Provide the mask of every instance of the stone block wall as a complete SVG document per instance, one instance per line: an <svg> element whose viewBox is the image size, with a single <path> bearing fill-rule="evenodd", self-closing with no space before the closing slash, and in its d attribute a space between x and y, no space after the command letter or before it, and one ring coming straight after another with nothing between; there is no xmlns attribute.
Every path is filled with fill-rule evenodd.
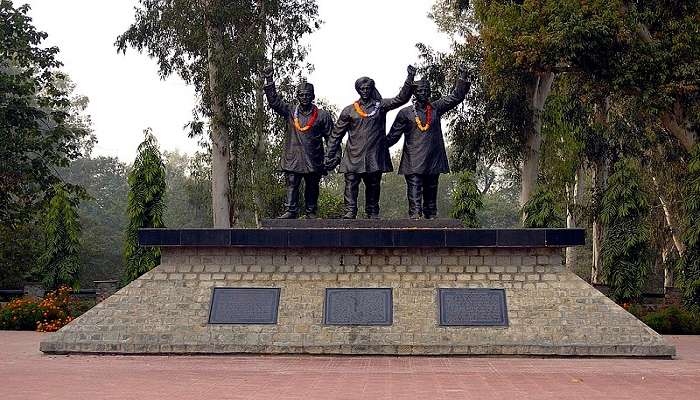
<svg viewBox="0 0 700 400"><path fill-rule="evenodd" d="M672 356L676 350L665 343L662 337L563 267L560 248L386 249L307 248L303 249L213 247L165 247L160 265L48 338L40 347L44 352L127 353L285 353L362 354L473 354L620 356ZM509 323L507 327L439 327L437 288L505 288ZM393 324L389 326L332 326L322 324L325 288L379 288L393 288ZM214 287L273 287L281 289L277 325L210 325L207 320Z"/></svg>

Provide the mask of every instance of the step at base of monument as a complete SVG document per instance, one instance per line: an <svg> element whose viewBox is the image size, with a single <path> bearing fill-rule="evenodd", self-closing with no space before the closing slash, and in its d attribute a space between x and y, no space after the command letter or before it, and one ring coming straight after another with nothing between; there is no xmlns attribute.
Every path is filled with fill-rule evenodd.
<svg viewBox="0 0 700 400"><path fill-rule="evenodd" d="M40 350L46 353L123 354L225 354L248 353L279 354L337 354L610 357L642 357L667 358L675 355L675 348L647 326L561 265L561 249L540 248L442 249L372 249L312 248L298 249L262 248L174 247L163 248L162 265L144 275L42 342ZM438 290L460 288L504 290L507 309L506 326L442 326ZM325 313L327 289L374 288L391 289L391 316L388 325L366 326L327 325ZM279 303L273 324L209 324L214 288L279 288Z"/></svg>

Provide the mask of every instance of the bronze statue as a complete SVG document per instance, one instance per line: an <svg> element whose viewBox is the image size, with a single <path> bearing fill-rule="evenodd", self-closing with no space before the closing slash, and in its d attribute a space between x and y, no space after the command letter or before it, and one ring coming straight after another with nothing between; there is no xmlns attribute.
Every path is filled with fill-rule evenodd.
<svg viewBox="0 0 700 400"><path fill-rule="evenodd" d="M360 96L359 100L343 109L336 123L328 143L328 149L325 162L326 169L331 170L340 164L339 171L345 174L345 219L355 219L357 214L357 200L360 180L365 184L365 209L367 218L378 219L379 215L380 186L382 173L392 171L393 169L386 140L386 113L408 102L412 92L412 84L417 69L409 65L407 78L399 94L395 98L383 99L375 87L374 81L367 77L359 78L355 83L355 88ZM341 162L340 144L346 132L348 139Z"/></svg>
<svg viewBox="0 0 700 400"><path fill-rule="evenodd" d="M437 214L437 195L439 175L449 172L449 168L441 126L441 116L463 101L470 85L467 79L467 70L460 67L459 77L452 93L432 103L429 100L431 96L430 83L426 80L416 81L414 92L415 101L413 106L409 106L400 110L387 136L387 144L389 148L397 143L403 134L405 137L399 170L399 174L404 175L407 183L407 193L409 208L409 218L418 219L422 216L427 219L434 219Z"/></svg>
<svg viewBox="0 0 700 400"><path fill-rule="evenodd" d="M292 105L284 102L278 97L274 83L272 67L267 67L263 72L266 81L265 88L266 97L271 108L285 119L287 129L283 154L280 165L281 169L285 174L286 182L286 192L285 213L278 218L285 219L296 219L299 215L299 184L304 180L305 213L307 218L317 218L319 187L321 176L325 174L324 161L324 149L323 142L328 140L333 124L330 113L317 107L313 102L315 98L313 85L304 81L299 84L296 91L297 105Z"/></svg>

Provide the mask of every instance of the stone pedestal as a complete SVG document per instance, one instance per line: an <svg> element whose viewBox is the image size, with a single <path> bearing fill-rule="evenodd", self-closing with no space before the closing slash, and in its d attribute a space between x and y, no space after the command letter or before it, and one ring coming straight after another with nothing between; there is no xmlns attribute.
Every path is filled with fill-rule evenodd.
<svg viewBox="0 0 700 400"><path fill-rule="evenodd" d="M100 303L118 291L118 280L106 280L104 281L94 281L96 288L96 302Z"/></svg>
<svg viewBox="0 0 700 400"><path fill-rule="evenodd" d="M411 229L334 229L192 230L165 230L142 232L141 243L147 245L161 244L163 263L42 342L40 350L50 353L187 354L259 353L483 355L670 357L676 351L662 337L562 266L562 246L582 244L583 232L568 230L517 230ZM489 326L448 326L441 322L440 289L503 289L507 314L505 324ZM210 323L214 288L278 288L279 306L265 323ZM376 307L392 307L374 325L352 325L328 316L327 289L383 289Z"/></svg>
<svg viewBox="0 0 700 400"><path fill-rule="evenodd" d="M25 283L23 290L23 296L31 298L39 298L39 299L43 298L46 292L42 284L37 282Z"/></svg>

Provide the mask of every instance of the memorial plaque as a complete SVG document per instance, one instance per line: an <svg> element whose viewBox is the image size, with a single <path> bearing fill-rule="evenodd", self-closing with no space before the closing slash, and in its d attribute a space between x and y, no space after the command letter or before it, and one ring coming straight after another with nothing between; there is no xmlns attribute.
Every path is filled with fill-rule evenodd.
<svg viewBox="0 0 700 400"><path fill-rule="evenodd" d="M391 325L393 321L392 288L327 288L326 292L324 314L324 324L331 325Z"/></svg>
<svg viewBox="0 0 700 400"><path fill-rule="evenodd" d="M440 326L507 326L508 324L505 289L480 289L458 288L439 288L438 294Z"/></svg>
<svg viewBox="0 0 700 400"><path fill-rule="evenodd" d="M280 292L280 288L214 288L211 305L209 319L209 324L276 324L278 311Z"/></svg>

